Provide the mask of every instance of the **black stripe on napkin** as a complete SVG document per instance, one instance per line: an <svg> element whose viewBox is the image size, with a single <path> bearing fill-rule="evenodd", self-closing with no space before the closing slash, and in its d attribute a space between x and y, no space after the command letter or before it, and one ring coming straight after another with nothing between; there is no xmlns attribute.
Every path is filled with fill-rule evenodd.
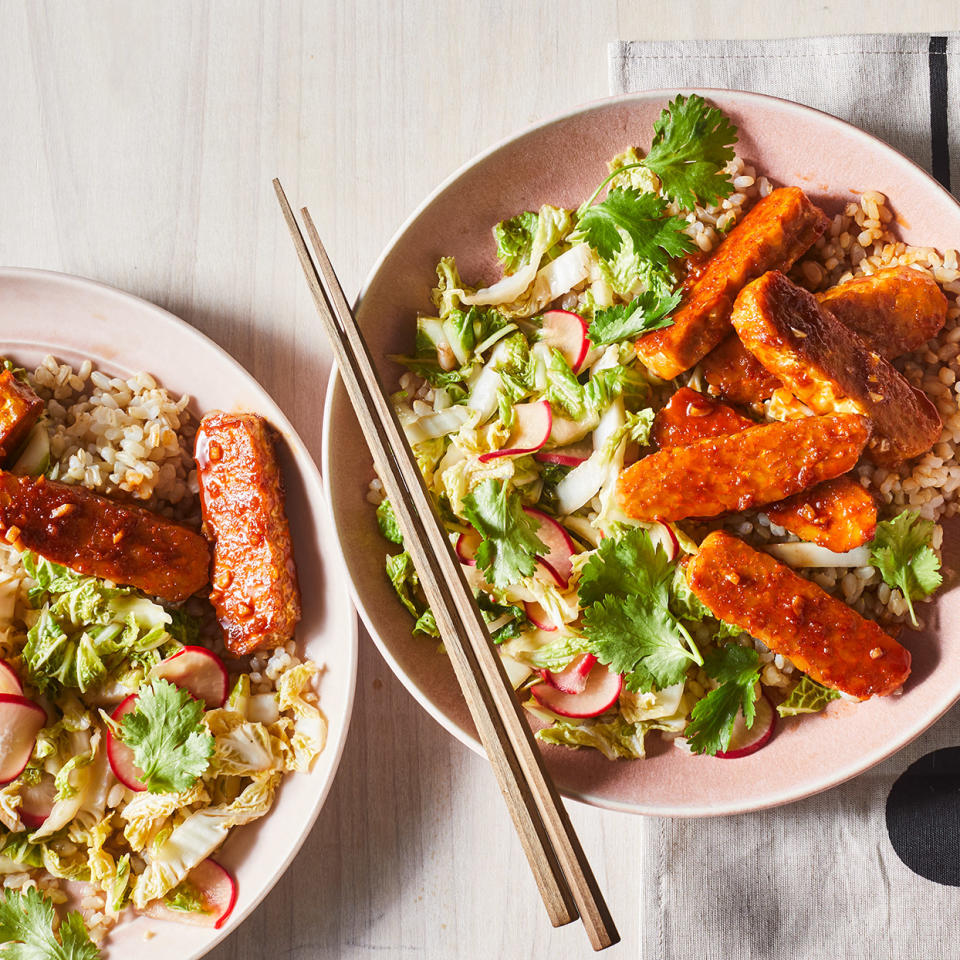
<svg viewBox="0 0 960 960"><path fill-rule="evenodd" d="M930 36L928 48L931 126L931 168L933 176L947 189L951 190L947 102L948 85L947 60L947 36Z"/></svg>

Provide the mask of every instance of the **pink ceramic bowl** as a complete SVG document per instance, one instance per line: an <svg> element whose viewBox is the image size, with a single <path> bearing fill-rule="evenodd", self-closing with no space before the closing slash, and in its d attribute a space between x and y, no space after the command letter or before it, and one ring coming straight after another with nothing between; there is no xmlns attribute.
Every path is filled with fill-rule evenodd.
<svg viewBox="0 0 960 960"><path fill-rule="evenodd" d="M655 117L677 92L699 92L724 110L739 127L738 153L776 183L799 185L831 214L862 190L875 189L890 197L905 241L942 248L960 247L960 205L917 165L879 140L835 118L800 105L748 92L665 90L607 99L538 126L484 153L440 186L400 229L371 272L357 304L358 317L386 384L394 384L402 371L385 357L411 349L416 311L428 311L435 266L441 255L454 254L467 282L482 284L498 276L490 227L508 215L546 203L577 207L606 174L605 161L630 145L648 146ZM945 590L934 610L926 606L927 632L904 635L913 656L913 673L902 695L859 704L835 702L826 713L782 724L773 740L757 754L734 760L690 756L650 735L647 760L610 762L594 751L545 746L546 760L561 791L569 797L619 810L658 815L699 816L728 814L786 803L831 787L864 771L917 737L960 697L960 592ZM346 560L359 610L383 656L416 699L447 729L474 750L481 749L449 665L434 641L414 637L383 573L384 544L365 494L372 467L343 385L334 378L327 397L323 471L328 482L335 525Z"/></svg>
<svg viewBox="0 0 960 960"><path fill-rule="evenodd" d="M28 366L38 364L48 352L76 367L87 357L105 374L127 376L142 369L151 372L169 391L192 396L191 410L198 414L211 409L248 410L264 415L280 434L279 451L298 573L303 595L303 618L297 630L298 649L326 668L319 684L320 703L329 723L327 745L309 774L291 773L282 782L271 810L263 819L233 830L216 857L237 878L238 900L224 928L215 929L126 916L111 933L104 959L134 957L140 960L193 960L205 954L244 920L276 883L310 832L332 783L343 749L352 707L357 665L357 621L345 592L345 579L333 542L320 478L312 457L286 417L260 385L222 349L192 327L153 304L94 281L46 271L0 268L0 354Z"/></svg>

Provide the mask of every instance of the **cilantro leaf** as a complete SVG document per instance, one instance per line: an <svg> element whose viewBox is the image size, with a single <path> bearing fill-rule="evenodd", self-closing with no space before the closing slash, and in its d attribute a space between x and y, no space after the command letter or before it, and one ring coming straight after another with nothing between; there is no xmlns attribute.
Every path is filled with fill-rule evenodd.
<svg viewBox="0 0 960 960"><path fill-rule="evenodd" d="M605 200L583 210L580 215L577 230L602 258L611 261L621 249L625 236L631 240L636 257L648 261L657 267L666 267L671 259L693 250L695 245L683 231L687 224L682 217L664 217L666 201L659 195L630 188L615 188L610 190Z"/></svg>
<svg viewBox="0 0 960 960"><path fill-rule="evenodd" d="M37 889L29 888L23 891L7 889L0 894L0 956L7 960L99 960L100 952L90 939L80 913L74 911L67 914L59 928L59 941L53 930L55 911L52 901L41 895Z"/></svg>
<svg viewBox="0 0 960 960"><path fill-rule="evenodd" d="M818 712L823 710L830 701L837 699L841 696L840 692L834 689L823 686L804 675L783 702L777 706L777 712L782 717L789 717L801 714Z"/></svg>
<svg viewBox="0 0 960 960"><path fill-rule="evenodd" d="M577 592L583 609L583 630L587 645L600 661L625 676L625 683L630 690L648 690L655 686L661 689L681 681L690 662L702 662L690 635L669 609L675 568L660 545L655 545L646 530L637 527L616 538L605 538L583 568Z"/></svg>
<svg viewBox="0 0 960 960"><path fill-rule="evenodd" d="M615 672L624 674L627 687L632 690L649 690L655 686L660 689L681 682L692 658L684 643L688 636L657 593L645 596L633 595L622 598L610 595L588 608L584 614L584 633L591 651Z"/></svg>
<svg viewBox="0 0 960 960"><path fill-rule="evenodd" d="M463 515L483 538L476 552L476 563L493 586L502 587L534 573L536 555L548 553L546 545L537 537L538 521L524 512L520 495L509 492L501 482L491 477L479 485L463 499Z"/></svg>
<svg viewBox="0 0 960 960"><path fill-rule="evenodd" d="M733 182L722 170L734 154L733 146L737 141L737 129L719 109L708 105L702 97L694 94L688 98L681 95L661 113L654 126L654 136L651 147L642 163L660 178L662 192L685 209L692 210L698 200L707 203L715 203L733 193Z"/></svg>
<svg viewBox="0 0 960 960"><path fill-rule="evenodd" d="M892 520L879 522L870 550L871 562L879 571L885 582L891 587L900 589L906 601L913 625L917 627L918 623L911 600L929 596L941 585L940 560L930 545L935 523L924 519L916 512L905 510Z"/></svg>
<svg viewBox="0 0 960 960"><path fill-rule="evenodd" d="M404 541L392 507L388 499L384 499L378 506L376 511L377 523L382 535L389 541L402 546Z"/></svg>
<svg viewBox="0 0 960 960"><path fill-rule="evenodd" d="M512 274L529 259L539 221L538 215L530 211L525 211L513 217L497 224L494 228L494 234L497 244L496 254L504 269L505 273Z"/></svg>
<svg viewBox="0 0 960 960"><path fill-rule="evenodd" d="M755 649L732 643L707 653L704 657L704 670L712 677L720 682L720 686L711 691L694 705L685 733L693 752L712 755L728 749L737 714L742 711L747 728L751 727L755 719L756 684L759 680L759 655Z"/></svg>
<svg viewBox="0 0 960 960"><path fill-rule="evenodd" d="M588 332L591 342L596 345L604 345L627 339L634 339L639 335L670 326L673 322L668 316L677 306L681 299L680 290L672 293L661 290L646 290L627 304L619 304L596 311Z"/></svg>
<svg viewBox="0 0 960 960"><path fill-rule="evenodd" d="M214 750L214 740L202 723L203 706L186 691L163 679L156 679L139 690L135 709L123 716L119 732L120 739L134 750L135 765L143 772L143 780L150 792L179 792L189 789L206 770Z"/></svg>
<svg viewBox="0 0 960 960"><path fill-rule="evenodd" d="M668 597L666 588L674 576L674 567L661 546L655 545L646 530L637 527L619 537L603 539L584 567L579 584L578 594L582 608L597 602L607 595L622 596L632 594L661 593Z"/></svg>

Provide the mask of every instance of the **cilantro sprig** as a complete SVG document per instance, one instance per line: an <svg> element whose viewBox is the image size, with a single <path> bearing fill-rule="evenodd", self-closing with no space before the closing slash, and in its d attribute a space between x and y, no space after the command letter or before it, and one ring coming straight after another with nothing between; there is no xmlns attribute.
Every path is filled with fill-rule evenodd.
<svg viewBox="0 0 960 960"><path fill-rule="evenodd" d="M671 292L660 289L652 289L643 292L627 304L618 304L595 311L588 335L594 345L605 345L628 339L634 339L640 335L670 326L673 321L668 316L677 306L681 299L680 291Z"/></svg>
<svg viewBox="0 0 960 960"><path fill-rule="evenodd" d="M941 561L930 545L935 523L922 518L917 512L905 510L893 519L879 523L870 548L871 564L877 568L886 583L891 587L900 589L906 601L913 626L918 624L912 601L929 596L942 584Z"/></svg>
<svg viewBox="0 0 960 960"><path fill-rule="evenodd" d="M659 176L663 193L683 208L691 211L698 200L707 203L715 203L733 193L733 183L722 171L734 154L733 144L737 143L737 129L719 109L708 105L698 94L687 97L679 95L661 114L654 126L654 138L643 164Z"/></svg>
<svg viewBox="0 0 960 960"><path fill-rule="evenodd" d="M631 690L663 689L681 681L690 663L702 663L702 658L688 631L670 610L671 589L674 579L674 566L659 544L655 545L645 529L636 528L619 537L605 538L582 570L578 591L581 606L584 610L583 631L588 647L600 661L624 676L625 685Z"/></svg>
<svg viewBox="0 0 960 960"><path fill-rule="evenodd" d="M507 489L505 484L490 477L463 499L463 515L483 538L476 552L476 562L489 582L500 588L534 573L536 555L548 553L548 547L537 537L538 521L523 511L521 495Z"/></svg>
<svg viewBox="0 0 960 960"><path fill-rule="evenodd" d="M206 770L214 751L214 739L203 724L203 706L186 691L163 679L156 679L139 690L135 709L123 716L117 732L120 739L133 749L136 767L143 773L143 780L149 792L179 792L189 789Z"/></svg>
<svg viewBox="0 0 960 960"><path fill-rule="evenodd" d="M733 642L704 654L704 668L708 675L719 681L719 685L694 705L685 733L693 752L712 755L727 750L737 714L742 711L747 728L752 727L755 718L756 685L759 680L759 655L755 649Z"/></svg>
<svg viewBox="0 0 960 960"><path fill-rule="evenodd" d="M611 190L604 201L581 209L576 230L603 259L610 260L619 252L626 236L631 241L635 257L659 269L666 268L672 259L695 249L691 239L683 232L687 225L686 219L674 216L665 217L666 199L655 193L617 187Z"/></svg>
<svg viewBox="0 0 960 960"><path fill-rule="evenodd" d="M22 891L7 889L0 894L0 956L5 960L100 960L100 952L90 938L81 914L75 911L69 912L59 926L59 936L52 931L56 916L53 903L33 887Z"/></svg>

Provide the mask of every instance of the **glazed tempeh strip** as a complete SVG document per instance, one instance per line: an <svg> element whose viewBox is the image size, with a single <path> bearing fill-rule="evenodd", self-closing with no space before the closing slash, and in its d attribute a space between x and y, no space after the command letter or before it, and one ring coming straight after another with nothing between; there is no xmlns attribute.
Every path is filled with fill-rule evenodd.
<svg viewBox="0 0 960 960"><path fill-rule="evenodd" d="M651 433L654 440L660 449L686 445L708 437L732 434L755 425L755 422L715 399L704 395L688 387L682 387L674 393L668 402L655 416Z"/></svg>
<svg viewBox="0 0 960 960"><path fill-rule="evenodd" d="M301 616L300 595L279 467L264 418L254 414L213 411L204 416L196 434L195 451L204 530L213 545L212 586L210 598L224 633L225 645L236 655L247 655L258 649L277 647L290 639Z"/></svg>
<svg viewBox="0 0 960 960"><path fill-rule="evenodd" d="M854 413L756 425L730 435L710 437L685 446L667 448L646 457L626 469L618 478L618 495L625 513L640 520L680 520L690 517L709 517L773 503L848 471L856 464L869 436L869 421Z"/></svg>
<svg viewBox="0 0 960 960"><path fill-rule="evenodd" d="M3 370L0 374L0 461L11 458L28 435L44 408L44 403L28 385L17 380L11 370Z"/></svg>
<svg viewBox="0 0 960 960"><path fill-rule="evenodd" d="M820 484L809 490L766 508L766 513L773 524L784 528L805 541L817 544L837 553L843 553L856 548L872 540L876 531L877 509L873 496L850 475L844 475Z"/></svg>
<svg viewBox="0 0 960 960"><path fill-rule="evenodd" d="M946 321L947 300L939 285L929 274L911 267L897 266L866 276L859 276L818 294L817 299L839 320L885 358L891 360L914 350L939 333Z"/></svg>
<svg viewBox="0 0 960 960"><path fill-rule="evenodd" d="M638 356L658 377L669 380L695 365L730 332L730 314L736 295L746 283L773 268L788 269L823 233L830 221L820 209L811 203L799 187L786 187L774 191L757 203L723 241L688 291L674 316L672 325L641 337L636 344Z"/></svg>
<svg viewBox="0 0 960 960"><path fill-rule="evenodd" d="M877 519L877 508L872 496L852 476L844 475L820 484L779 503L768 506L765 511L773 522L805 540L841 553L862 545L874 537ZM721 402L685 387L676 392L666 406L659 411L654 421L652 434L660 448L690 444L702 438L734 433L756 424Z"/></svg>
<svg viewBox="0 0 960 960"><path fill-rule="evenodd" d="M875 427L868 447L871 458L880 464L895 465L929 450L941 434L941 421L935 407L923 393L915 390L893 366L840 322L807 291L793 284L783 274L773 270L744 288L738 296L731 319L743 345L797 397L820 414L855 411L869 417Z"/></svg>
<svg viewBox="0 0 960 960"><path fill-rule="evenodd" d="M703 542L698 553L689 560L685 573L690 588L715 616L742 629L784 657L816 681L860 699L889 694L903 685L910 672L911 654L882 629L769 555L759 552L724 531L714 531Z"/></svg>
<svg viewBox="0 0 960 960"><path fill-rule="evenodd" d="M947 304L945 296L934 279L925 272L909 267L898 266L851 279L817 295L819 302L874 350L889 361L916 349L940 331L945 323ZM781 384L743 345L736 334L731 334L702 361L704 378L724 398L737 403L753 403L768 399Z"/></svg>
<svg viewBox="0 0 960 960"><path fill-rule="evenodd" d="M0 471L0 524L8 541L78 572L142 589L146 593L175 603L186 599L208 584L210 552L204 537L188 528L142 507L119 503L80 487L38 477L20 477Z"/></svg>

